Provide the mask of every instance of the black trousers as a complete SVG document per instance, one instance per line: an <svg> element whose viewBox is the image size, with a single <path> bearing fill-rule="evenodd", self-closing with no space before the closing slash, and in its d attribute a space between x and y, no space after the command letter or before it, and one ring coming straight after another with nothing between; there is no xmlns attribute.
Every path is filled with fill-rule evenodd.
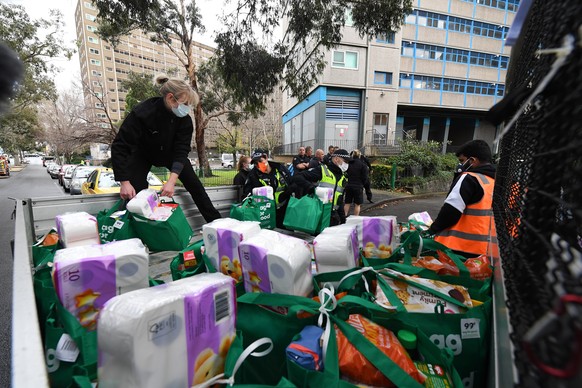
<svg viewBox="0 0 582 388"><path fill-rule="evenodd" d="M206 192L204 187L192 168L191 163L185 163L179 178L185 189L189 192L199 211L207 223L216 219L221 218L221 214L216 210ZM153 164L145 160L140 160L140 162L134 164L135 168L131 175L130 182L135 189L136 193L148 187L147 176ZM171 169L171 163L163 167Z"/></svg>

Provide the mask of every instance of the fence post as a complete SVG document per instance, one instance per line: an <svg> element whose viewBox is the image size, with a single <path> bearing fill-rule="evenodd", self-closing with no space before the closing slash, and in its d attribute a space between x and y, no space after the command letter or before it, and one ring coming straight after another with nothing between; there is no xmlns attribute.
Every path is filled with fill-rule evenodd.
<svg viewBox="0 0 582 388"><path fill-rule="evenodd" d="M395 163L393 163L391 171L391 189L395 189L396 175L397 168L397 164Z"/></svg>

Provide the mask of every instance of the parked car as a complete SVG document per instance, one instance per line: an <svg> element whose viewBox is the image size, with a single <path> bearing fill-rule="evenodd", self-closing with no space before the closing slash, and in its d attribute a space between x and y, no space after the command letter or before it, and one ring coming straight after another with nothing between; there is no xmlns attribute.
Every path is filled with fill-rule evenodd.
<svg viewBox="0 0 582 388"><path fill-rule="evenodd" d="M76 165L70 165L65 171L63 178L63 187L65 192L69 192L70 190L71 180L73 173L74 169L78 166Z"/></svg>
<svg viewBox="0 0 582 388"><path fill-rule="evenodd" d="M48 167L48 172L52 179L57 179L58 177L59 171L61 166L55 163L56 164L51 164L49 168Z"/></svg>
<svg viewBox="0 0 582 388"><path fill-rule="evenodd" d="M81 194L101 194L120 193L120 183L114 179L113 169L102 167L91 172L86 181L81 185ZM162 189L163 183L156 175L151 172L149 172L147 177L149 186L149 188L159 191Z"/></svg>
<svg viewBox="0 0 582 388"><path fill-rule="evenodd" d="M223 153L221 156L221 161L222 167L229 168L233 168L234 166L234 162L233 155L231 154Z"/></svg>
<svg viewBox="0 0 582 388"><path fill-rule="evenodd" d="M61 166L58 173L58 181L59 185L64 186L64 176L65 172L68 168L72 166L77 166L75 165L69 164L65 164Z"/></svg>
<svg viewBox="0 0 582 388"><path fill-rule="evenodd" d="M10 176L10 166L9 159L3 156L0 156L0 175L3 176Z"/></svg>
<svg viewBox="0 0 582 388"><path fill-rule="evenodd" d="M69 190L71 195L81 194L82 184L86 181L88 176L96 169L97 169L103 166L90 166L78 165L74 170L71 178L71 182Z"/></svg>
<svg viewBox="0 0 582 388"><path fill-rule="evenodd" d="M55 161L55 157L53 156L43 156L42 159L42 163L43 167L47 167L47 166L49 162L53 162Z"/></svg>

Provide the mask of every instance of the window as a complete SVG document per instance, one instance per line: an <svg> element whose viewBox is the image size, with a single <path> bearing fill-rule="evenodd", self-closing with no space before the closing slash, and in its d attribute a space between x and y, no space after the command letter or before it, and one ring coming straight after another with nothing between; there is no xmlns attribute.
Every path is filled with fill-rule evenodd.
<svg viewBox="0 0 582 388"><path fill-rule="evenodd" d="M98 102L96 104L95 102L95 107L98 108L104 108L104 105L102 103Z"/></svg>
<svg viewBox="0 0 582 388"><path fill-rule="evenodd" d="M358 52L342 51L337 51L333 50L332 53L332 67L346 68L351 69L358 69Z"/></svg>
<svg viewBox="0 0 582 388"><path fill-rule="evenodd" d="M92 75L97 77L101 77L102 75L102 73L98 71L92 70Z"/></svg>
<svg viewBox="0 0 582 388"><path fill-rule="evenodd" d="M89 25L87 25L87 30L91 32L96 32L97 30L97 28L93 26Z"/></svg>
<svg viewBox="0 0 582 388"><path fill-rule="evenodd" d="M410 42L403 42L401 52L403 57L404 56L413 57L414 55L414 43Z"/></svg>
<svg viewBox="0 0 582 388"><path fill-rule="evenodd" d="M95 86L100 86L100 82L98 81L92 81L92 85Z"/></svg>
<svg viewBox="0 0 582 388"><path fill-rule="evenodd" d="M108 116L104 113L97 113L96 116L97 118L106 119L107 117Z"/></svg>
<svg viewBox="0 0 582 388"><path fill-rule="evenodd" d="M101 61L99 60L91 59L90 62L93 65L101 66L99 65L101 65Z"/></svg>
<svg viewBox="0 0 582 388"><path fill-rule="evenodd" d="M393 74L390 72L385 72L375 71L374 74L374 83L376 84L391 85L392 83L392 78Z"/></svg>
<svg viewBox="0 0 582 388"><path fill-rule="evenodd" d="M98 49L91 48L89 49L90 53L97 55L101 54L100 53Z"/></svg>
<svg viewBox="0 0 582 388"><path fill-rule="evenodd" d="M100 92L94 92L94 95L99 98L102 98L102 93Z"/></svg>
<svg viewBox="0 0 582 388"><path fill-rule="evenodd" d="M91 21L95 21L96 19L96 17L95 16L90 14L86 14L86 19Z"/></svg>
<svg viewBox="0 0 582 388"><path fill-rule="evenodd" d="M93 9L93 10L97 8L90 2L85 1L84 4L86 8Z"/></svg>
<svg viewBox="0 0 582 388"><path fill-rule="evenodd" d="M349 26L349 27L353 26L354 22L353 21L352 12L351 8L347 8L345 11L344 20L345 18L345 26Z"/></svg>
<svg viewBox="0 0 582 388"><path fill-rule="evenodd" d="M88 41L91 43L99 44L97 43L99 43L99 39L97 38L92 37L88 37Z"/></svg>
<svg viewBox="0 0 582 388"><path fill-rule="evenodd" d="M382 33L377 35L376 38L376 42L378 43L382 43L391 44L395 43L395 34L392 32L388 32L390 33Z"/></svg>
<svg viewBox="0 0 582 388"><path fill-rule="evenodd" d="M402 88L411 88L412 86L412 82L413 76L408 74L400 74L400 85L398 85Z"/></svg>

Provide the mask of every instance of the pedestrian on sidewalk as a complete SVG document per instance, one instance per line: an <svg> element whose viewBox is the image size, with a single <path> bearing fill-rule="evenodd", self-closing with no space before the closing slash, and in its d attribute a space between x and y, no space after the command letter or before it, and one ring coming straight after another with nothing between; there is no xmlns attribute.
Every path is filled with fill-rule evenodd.
<svg viewBox="0 0 582 388"><path fill-rule="evenodd" d="M363 155L358 149L354 149L351 154L353 158L358 158L363 162L366 167L368 171L367 178L363 185L366 195L367 199L369 203L373 203L372 199L373 195L371 189L370 175L372 170L371 165L368 158Z"/></svg>

